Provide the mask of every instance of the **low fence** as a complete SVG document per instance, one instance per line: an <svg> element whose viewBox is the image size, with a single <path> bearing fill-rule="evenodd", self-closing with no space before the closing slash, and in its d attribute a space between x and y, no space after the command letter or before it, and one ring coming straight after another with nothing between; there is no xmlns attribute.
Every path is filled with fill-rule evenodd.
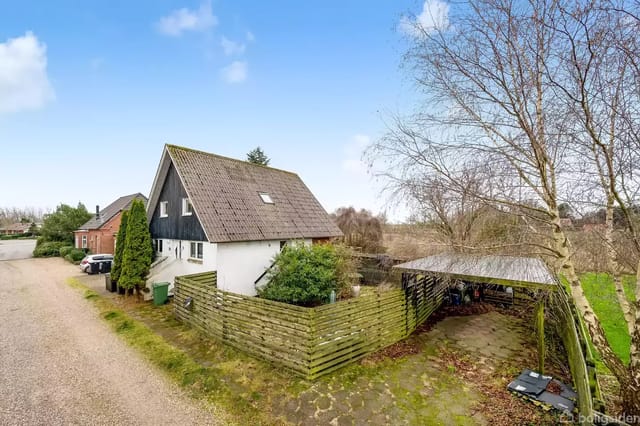
<svg viewBox="0 0 640 426"><path fill-rule="evenodd" d="M355 253L353 257L357 260L358 266L358 272L361 276L361 283L365 285L375 286L385 282L390 283L400 283L401 272L393 269L392 266L409 260L402 258L397 258L384 254Z"/></svg>
<svg viewBox="0 0 640 426"><path fill-rule="evenodd" d="M312 380L332 372L373 352L405 338L438 307L442 300L443 289L431 279L426 278L406 288L383 291L365 289L359 297L313 308L307 308L223 291L215 287L215 272L177 277L175 278L174 302L177 318L242 351L284 367L297 374Z"/></svg>
<svg viewBox="0 0 640 426"><path fill-rule="evenodd" d="M550 310L556 316L558 332L563 342L567 355L578 399L577 403L580 414L587 419L593 418L594 410L605 411L596 374L595 362L587 338L587 334L576 308L566 290L561 286L560 290L554 293L550 301Z"/></svg>

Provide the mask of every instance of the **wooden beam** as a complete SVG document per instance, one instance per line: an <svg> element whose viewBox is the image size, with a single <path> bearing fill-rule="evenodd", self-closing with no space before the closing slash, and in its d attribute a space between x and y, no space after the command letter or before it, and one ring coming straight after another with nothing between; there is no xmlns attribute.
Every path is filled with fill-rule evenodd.
<svg viewBox="0 0 640 426"><path fill-rule="evenodd" d="M458 279L465 281L488 284L502 285L505 286L535 289L550 291L557 291L559 287L555 284L548 284L523 281L519 281L497 278L487 277L450 273L446 273L422 271L422 273L445 278ZM398 268L405 273L416 270L402 269Z"/></svg>
<svg viewBox="0 0 640 426"><path fill-rule="evenodd" d="M537 341L538 361L538 372L544 375L545 355L545 335L544 322L545 312L544 308L545 302L545 297L539 297L537 304L536 315L537 331L538 337Z"/></svg>

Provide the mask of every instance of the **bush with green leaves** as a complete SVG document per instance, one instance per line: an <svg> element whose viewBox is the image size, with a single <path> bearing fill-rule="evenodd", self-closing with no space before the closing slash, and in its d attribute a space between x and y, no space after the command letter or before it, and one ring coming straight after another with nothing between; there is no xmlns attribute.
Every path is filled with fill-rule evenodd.
<svg viewBox="0 0 640 426"><path fill-rule="evenodd" d="M55 241L53 242L44 242L37 245L33 252L33 257L53 257L60 256L60 249L68 244L62 241Z"/></svg>
<svg viewBox="0 0 640 426"><path fill-rule="evenodd" d="M76 264L80 262L86 255L84 251L81 249L72 248L64 257L66 260L72 263Z"/></svg>
<svg viewBox="0 0 640 426"><path fill-rule="evenodd" d="M128 215L125 241L123 251L120 275L118 281L119 286L126 289L136 289L137 294L140 295L140 290L146 285L146 278L149 273L153 255L151 240L144 203L140 200L134 200Z"/></svg>
<svg viewBox="0 0 640 426"><path fill-rule="evenodd" d="M65 241L66 245L73 244L73 232L79 228L91 218L92 214L88 212L86 208L82 203L78 203L78 207L74 208L63 203L57 207L55 212L47 216L40 231L41 235L37 241Z"/></svg>
<svg viewBox="0 0 640 426"><path fill-rule="evenodd" d="M348 295L356 274L356 267L347 248L330 244L318 244L310 246L302 244L296 244L291 246L287 245L274 259L274 266L267 275L268 284L258 290L259 296L263 298L303 306L315 306L328 302L332 291L335 291L338 297Z"/></svg>
<svg viewBox="0 0 640 426"><path fill-rule="evenodd" d="M61 247L59 251L59 255L64 258L72 251L70 250L74 250L74 247L70 245L66 245L66 246Z"/></svg>

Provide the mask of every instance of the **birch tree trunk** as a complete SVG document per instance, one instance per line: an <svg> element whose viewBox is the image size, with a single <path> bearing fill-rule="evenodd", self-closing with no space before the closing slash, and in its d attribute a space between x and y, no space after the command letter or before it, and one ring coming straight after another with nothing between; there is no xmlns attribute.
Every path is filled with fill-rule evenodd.
<svg viewBox="0 0 640 426"><path fill-rule="evenodd" d="M616 296L618 303L622 309L625 321L629 334L632 335L634 327L634 319L633 310L631 304L626 297L621 276L622 271L616 260L616 253L613 236L614 224L613 215L614 199L610 196L607 201L604 238L606 247L608 268L613 278Z"/></svg>

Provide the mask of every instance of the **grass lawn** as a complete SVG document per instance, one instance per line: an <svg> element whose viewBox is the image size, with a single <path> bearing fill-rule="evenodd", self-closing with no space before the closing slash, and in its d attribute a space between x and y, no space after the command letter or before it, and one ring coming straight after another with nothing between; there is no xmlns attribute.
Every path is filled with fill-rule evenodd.
<svg viewBox="0 0 640 426"><path fill-rule="evenodd" d="M586 296L593 308L603 327L606 336L614 352L627 364L629 363L630 343L630 338L624 318L622 310L617 301L613 279L609 274L603 273L586 273L581 276L581 282ZM626 296L630 301L634 301L633 290L635 276L625 276L623 280Z"/></svg>

